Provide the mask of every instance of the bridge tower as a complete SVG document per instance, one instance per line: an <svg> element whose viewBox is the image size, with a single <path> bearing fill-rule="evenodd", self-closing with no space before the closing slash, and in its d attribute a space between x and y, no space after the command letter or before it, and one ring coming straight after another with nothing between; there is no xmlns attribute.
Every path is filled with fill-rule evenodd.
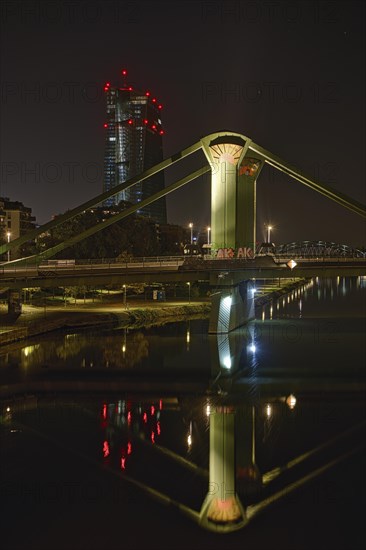
<svg viewBox="0 0 366 550"><path fill-rule="evenodd" d="M236 492L235 451L235 413L233 409L224 406L216 408L210 415L210 450L209 473L209 490L201 508L200 517L200 524L207 529L219 532L226 532L242 528L247 522L245 511Z"/></svg>
<svg viewBox="0 0 366 550"><path fill-rule="evenodd" d="M212 250L216 251L220 248L230 248L237 249L243 247L250 248L255 252L256 234L256 182L264 163L263 157L249 148L251 140L240 134L228 132L219 132L205 137L201 141L204 152L210 164L212 176L211 181L211 222Z"/></svg>

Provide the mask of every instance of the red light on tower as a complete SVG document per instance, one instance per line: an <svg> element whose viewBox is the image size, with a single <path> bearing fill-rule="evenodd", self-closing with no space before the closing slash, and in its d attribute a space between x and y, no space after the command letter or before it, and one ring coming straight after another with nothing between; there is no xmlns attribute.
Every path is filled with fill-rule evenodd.
<svg viewBox="0 0 366 550"><path fill-rule="evenodd" d="M143 122L145 125L148 124L148 120L146 119L144 119Z"/></svg>
<svg viewBox="0 0 366 550"><path fill-rule="evenodd" d="M131 86L129 86L128 89L128 91L133 91L133 87Z"/></svg>
<svg viewBox="0 0 366 550"><path fill-rule="evenodd" d="M105 127L103 128L108 128L108 124L106 123L105 122L103 126Z"/></svg>
<svg viewBox="0 0 366 550"><path fill-rule="evenodd" d="M124 69L123 68L122 73L123 76L127 76L127 71L128 70Z"/></svg>
<svg viewBox="0 0 366 550"><path fill-rule="evenodd" d="M129 125L132 125L133 124L133 120L131 119L129 119L128 122Z"/></svg>
<svg viewBox="0 0 366 550"><path fill-rule="evenodd" d="M156 125L154 124L150 127L154 130L156 130Z"/></svg>
<svg viewBox="0 0 366 550"><path fill-rule="evenodd" d="M148 98L150 96L150 92L148 91L146 91L145 94Z"/></svg>
<svg viewBox="0 0 366 550"><path fill-rule="evenodd" d="M152 101L154 103L157 101L156 98L153 98Z"/></svg>
<svg viewBox="0 0 366 550"><path fill-rule="evenodd" d="M164 131L162 130L160 130L159 133L160 135L164 135Z"/></svg>
<svg viewBox="0 0 366 550"><path fill-rule="evenodd" d="M163 105L162 107L162 104L159 104L158 107L158 109L162 109Z"/></svg>

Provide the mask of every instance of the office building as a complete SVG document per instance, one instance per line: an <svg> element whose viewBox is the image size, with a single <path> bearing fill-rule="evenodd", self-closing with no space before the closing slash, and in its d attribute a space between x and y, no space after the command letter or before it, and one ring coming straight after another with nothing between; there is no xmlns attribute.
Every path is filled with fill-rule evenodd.
<svg viewBox="0 0 366 550"><path fill-rule="evenodd" d="M113 86L108 81L104 87L106 98L106 119L104 123L105 135L105 147L103 191L107 191L160 162L163 160L162 137L164 133L161 118L162 105L149 90L143 92L126 83L127 72L122 70L123 83L121 87ZM117 194L105 201L104 205L110 207L124 201L135 204L141 201L164 188L164 174L160 173ZM151 218L159 223L166 223L166 202L164 197L137 212Z"/></svg>

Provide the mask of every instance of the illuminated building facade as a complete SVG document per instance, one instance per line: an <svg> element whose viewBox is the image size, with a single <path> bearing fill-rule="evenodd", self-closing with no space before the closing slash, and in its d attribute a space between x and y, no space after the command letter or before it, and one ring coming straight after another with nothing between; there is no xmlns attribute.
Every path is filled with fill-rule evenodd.
<svg viewBox="0 0 366 550"><path fill-rule="evenodd" d="M108 81L104 87L107 107L106 118L104 125L105 133L105 148L103 192L107 191L160 162L163 160L162 137L164 133L162 126L161 115L162 104L148 91L142 93L124 82L122 87L113 87ZM135 204L164 188L164 173L159 173L130 188L116 194L105 202L106 207L116 205L121 201L125 201ZM141 214L149 217L160 223L166 223L166 202L164 197L138 211ZM122 75L125 81L127 73L124 69Z"/></svg>
<svg viewBox="0 0 366 550"><path fill-rule="evenodd" d="M0 197L0 240L9 242L22 236L36 227L35 222L36 218L32 214L32 209L25 206L21 201L12 201L8 198ZM22 250L17 249L12 251L11 255L11 259L16 259L22 254ZM8 256L10 260L10 252ZM25 250L23 245L23 252Z"/></svg>

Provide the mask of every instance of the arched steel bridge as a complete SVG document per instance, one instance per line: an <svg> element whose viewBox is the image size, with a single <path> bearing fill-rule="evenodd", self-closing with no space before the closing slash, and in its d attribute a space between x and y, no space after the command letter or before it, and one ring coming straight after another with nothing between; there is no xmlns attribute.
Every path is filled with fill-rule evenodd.
<svg viewBox="0 0 366 550"><path fill-rule="evenodd" d="M327 241L312 241L306 240L282 244L275 247L275 256L282 257L313 258L366 258L366 251L350 247L346 245Z"/></svg>
<svg viewBox="0 0 366 550"><path fill-rule="evenodd" d="M254 251L256 240L256 185L257 179L264 165L269 165L356 214L366 217L366 206L322 183L316 181L289 163L253 142L248 136L227 131L210 134L202 138L197 142L151 168L99 195L38 228L10 242L0 245L0 255L14 249L80 214L122 191L144 181L185 158L199 151L203 151L208 163L196 171L169 185L159 192L94 226L69 238L35 257L36 264L52 257L62 250L79 242L167 195L207 172L211 172L211 233L212 249L249 247Z"/></svg>

